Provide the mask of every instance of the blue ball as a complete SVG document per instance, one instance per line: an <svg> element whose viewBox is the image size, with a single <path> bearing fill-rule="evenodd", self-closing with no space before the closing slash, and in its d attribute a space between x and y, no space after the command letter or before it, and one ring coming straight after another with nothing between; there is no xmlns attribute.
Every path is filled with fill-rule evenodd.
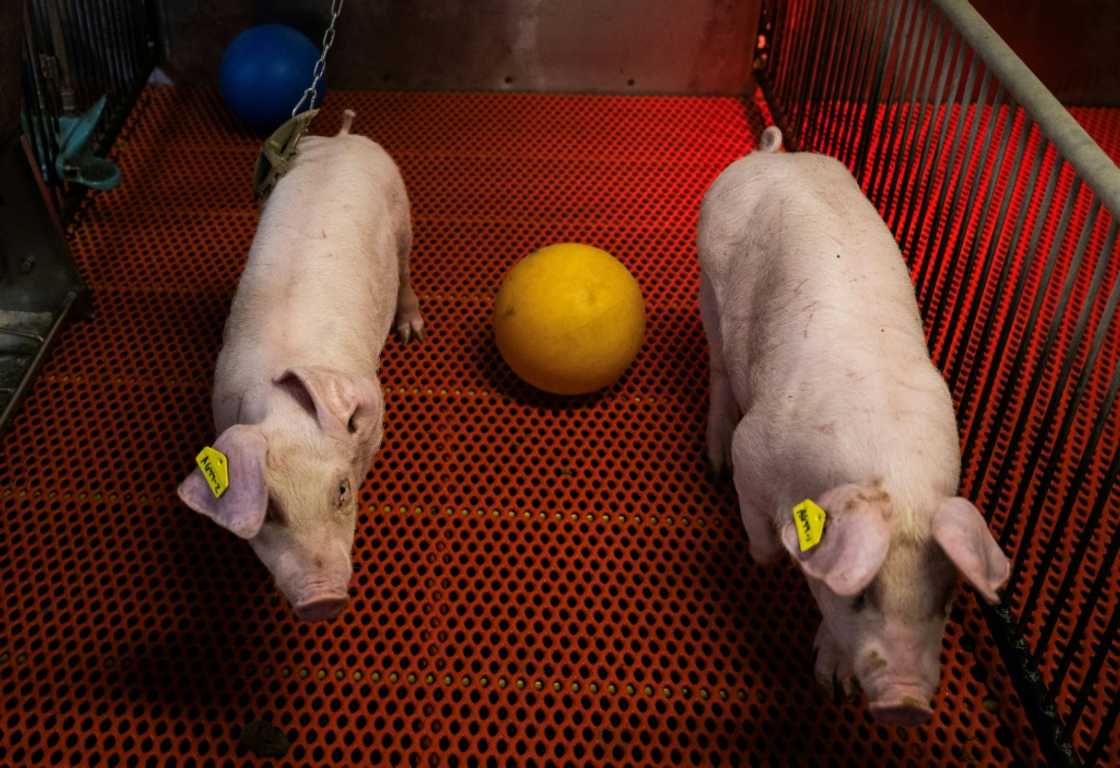
<svg viewBox="0 0 1120 768"><path fill-rule="evenodd" d="M269 134L291 117L291 111L312 81L314 67L320 55L319 49L302 33L285 25L270 24L253 27L239 34L226 48L220 67L220 90L227 107L251 129L260 134ZM319 83L312 104L304 104L304 110L321 104L325 89L325 77Z"/></svg>

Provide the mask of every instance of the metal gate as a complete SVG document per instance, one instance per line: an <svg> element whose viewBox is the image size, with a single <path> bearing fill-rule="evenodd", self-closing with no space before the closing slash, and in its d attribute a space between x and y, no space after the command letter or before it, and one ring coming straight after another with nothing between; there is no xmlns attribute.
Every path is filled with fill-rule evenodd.
<svg viewBox="0 0 1120 768"><path fill-rule="evenodd" d="M60 211L71 214L85 187L79 183L68 183L58 166L63 131L60 121L84 113L104 97L106 102L88 145L93 155L101 155L108 149L142 89L158 57L155 0L27 0L24 10L24 92L23 127L34 148L41 175L54 192Z"/></svg>
<svg viewBox="0 0 1120 768"><path fill-rule="evenodd" d="M73 216L88 188L108 189L120 180L120 170L104 157L146 81L158 56L155 0L13 0L19 5L5 9L5 20L18 28L22 51L6 50L1 54L19 58L23 99L19 120L24 143L0 146L2 153L0 257L0 431L9 421L63 322L82 310L84 290L59 229Z"/></svg>
<svg viewBox="0 0 1120 768"><path fill-rule="evenodd" d="M1120 170L966 1L956 0L838 0L765 0L756 59L759 80L789 147L834 155L849 166L894 233L911 268L934 360L948 377L958 409L964 464L962 491L984 509L1015 565L1003 604L985 614L1044 748L1052 762L1094 764L1114 742L1118 710L1120 550L1120 427L1117 408L1120 349L1120 251L1117 244Z"/></svg>

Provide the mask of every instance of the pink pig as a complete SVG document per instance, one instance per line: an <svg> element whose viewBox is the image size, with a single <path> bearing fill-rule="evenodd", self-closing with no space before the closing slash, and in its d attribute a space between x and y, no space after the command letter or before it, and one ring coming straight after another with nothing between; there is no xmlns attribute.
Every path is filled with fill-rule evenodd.
<svg viewBox="0 0 1120 768"><path fill-rule="evenodd" d="M728 166L704 197L698 231L701 315L710 347L711 390L706 449L717 471L730 463L753 560L772 563L783 546L804 573L823 617L815 642L817 679L830 687L838 680L849 691L855 677L868 697L872 714L882 722L913 725L928 721L939 676L939 655L957 571L991 604L1009 576L1009 564L974 505L956 495L960 473L959 440L950 392L930 359L912 283L892 235L845 167L834 159L811 153L780 153L781 133L773 126L763 133L760 150ZM811 498L828 514L821 542L802 553L791 510Z"/></svg>
<svg viewBox="0 0 1120 768"><path fill-rule="evenodd" d="M422 320L408 274L411 228L408 195L396 165L385 151L369 139L348 133L354 114L347 109L341 130L333 137L304 136L292 167L279 181L266 203L226 325L216 370L212 403L218 437L214 446L228 457L230 487L217 499L197 468L178 486L179 497L191 508L248 541L300 618L318 620L334 617L346 603L357 508L356 494L382 441L384 403L377 375L380 352L393 323L404 340L422 335Z"/></svg>

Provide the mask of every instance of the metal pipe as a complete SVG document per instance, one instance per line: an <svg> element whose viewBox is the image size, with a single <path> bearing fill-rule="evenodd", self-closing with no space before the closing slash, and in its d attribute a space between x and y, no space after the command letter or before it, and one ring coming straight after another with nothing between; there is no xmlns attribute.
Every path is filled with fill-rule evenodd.
<svg viewBox="0 0 1120 768"><path fill-rule="evenodd" d="M1024 263L1020 267L1014 290L1008 306L1013 308L1020 307L1023 296L1029 284L1029 278L1039 251L1038 247L1042 233L1051 213L1055 189L1065 166L1059 158L1051 168L1041 205L1036 216ZM977 477L987 473L991 453L992 431L988 433L987 438L977 450L976 441L980 435L980 420L975 418L966 438L962 455L981 457L976 472ZM995 346L996 359L1005 360L1013 326L1013 316L1009 314L1000 327L1000 334ZM985 380L979 399L981 403L988 402L995 386L999 370L992 368ZM1024 339L1020 344L1013 368L1008 379L1013 388L1015 384L1024 353L1023 345L1028 341ZM1053 250L1044 268L1043 287L1048 283L1056 256ZM1005 416L1011 393L1000 404L994 423L1000 424ZM1063 238L1069 209L1072 205L1072 196L1066 202L1067 211L1062 214L1062 222L1056 238ZM1038 311L1041 295L1039 291L1028 323L1033 324ZM1040 152L1044 155L1049 143L1041 147Z"/></svg>
<svg viewBox="0 0 1120 768"><path fill-rule="evenodd" d="M1092 461L1096 454L1108 415L1112 411L1120 384L1120 376L1114 375L1101 410L1101 417L1097 420L1075 471L1066 496L1068 500L1056 520L1040 562L1045 565L1053 561L1063 532L1069 529L1069 520ZM1120 280L1113 287L1091 345L1088 358L1072 402L1067 407L1066 415L1059 433L1058 444L1064 443L1077 410L1076 406L1084 392L1091 372L1094 368L1120 302ZM1099 505L1081 526L1081 537L1075 547L1070 563L1082 563L1088 544L1088 534L1100 531L1100 509ZM1068 594L1077 568L1067 568L1053 604L1057 606L1067 605ZM1038 636L1038 649L1049 646L1050 637L1056 625L1059 611L1051 611ZM1108 255L1116 241L1118 226L1114 221L1098 265L1097 286L1099 289L1100 267L1109 263ZM1040 597L1044 579L1034 579L1025 604L1032 605ZM1053 474L1053 457L1051 457L1041 485L1048 486ZM1100 498L1107 499L1111 489L1107 486L1102 486ZM1114 562L1109 558L1105 558L1104 563ZM1077 638L1076 633L1069 641Z"/></svg>
<svg viewBox="0 0 1120 768"><path fill-rule="evenodd" d="M895 188L898 177L898 167L907 142L907 135L914 119L914 106L917 99L917 91L922 81L922 63L931 44L925 26L928 16L917 3L913 3L915 8L914 17L914 26L910 29L914 40L907 52L905 70L898 92L899 99L905 94L907 83L911 84L909 91L909 99L906 103L906 119L902 131L898 131L898 125L903 122L898 119L898 104L893 100L888 103L884 119L890 118L890 135L883 147L887 158L895 158L895 166L892 171L885 161L880 184L876 190L875 205L881 212L889 205L893 196L886 192L888 188ZM922 54L916 53L921 48ZM915 54L918 60L915 65Z"/></svg>
<svg viewBox="0 0 1120 768"><path fill-rule="evenodd" d="M874 70L874 75L861 127L859 129L859 141L856 150L853 172L860 185L865 191L869 191L871 175L866 174L868 158L875 126L877 122L883 82L893 48L898 37L896 33L899 20L898 3L888 1L884 3L889 7L887 22L883 35L883 42L880 46Z"/></svg>
<svg viewBox="0 0 1120 768"><path fill-rule="evenodd" d="M992 339L993 323L996 321L1014 260L1014 255L1020 253L1019 246L1023 233L1025 220L1032 198L1028 197L1021 202L1004 256L993 294L993 304L986 316L978 339ZM969 371L963 392L960 397L959 408L963 413L971 410L972 398L982 366L975 362ZM1034 191L1048 143L1039 138L1024 190ZM986 345L993 352L991 360L1002 359L1003 345ZM1005 341L1004 333L1010 326L1010 314L1003 316L1000 338ZM1023 130L1024 143L1028 143L1037 126L1031 125ZM990 366L985 385L989 390L995 375L995 368ZM992 238L988 258L993 258L998 246L997 238ZM1022 291L1022 279L1016 283L1016 294ZM1029 269L1030 259L1021 267L1024 274ZM982 414L974 413L973 424L977 423ZM1012 191L1015 185L1008 183L1008 189ZM1013 302L1006 305L1010 308L1017 305ZM971 425L967 432L971 435Z"/></svg>
<svg viewBox="0 0 1120 768"><path fill-rule="evenodd" d="M1045 135L1114 216L1120 216L1120 169L1104 152L1037 77L966 0L931 0L946 16L969 43L976 55L980 56L1012 96L1031 116Z"/></svg>
<svg viewBox="0 0 1120 768"><path fill-rule="evenodd" d="M984 286L989 285L989 278L1000 243L1000 236L1005 229L1015 187L1022 170L1021 162L1032 131L1028 119L1023 119L1024 125L1020 127L1019 137L1001 198L998 213L983 260L977 289L973 293L964 327L964 337L954 353L948 368L948 380L957 382L975 327L975 320L983 303ZM982 209L986 217L995 188L994 183L990 188ZM985 227L979 226L973 239L972 250L978 248ZM1019 117L1025 117L1016 109L1007 119L1005 131ZM992 179L998 179L998 165L991 175ZM1004 263L1008 262L1013 251L1008 251ZM994 303L999 304L998 294ZM968 262L972 263L971 253ZM1005 152L1001 148L1001 157ZM979 339L987 338L981 335Z"/></svg>
<svg viewBox="0 0 1120 768"><path fill-rule="evenodd" d="M1001 103L1003 91L999 90L990 114L980 157L984 159L988 157L994 130L1001 117L1005 114L994 166L990 169L984 182L984 165L978 165L965 205L966 215L958 232L953 253L948 263L956 266L960 282L952 311L945 326L935 323L937 328L945 327L937 362L940 369L945 370L953 343L963 314L961 310L967 298L969 285L964 276L972 276L979 244L987 227L992 197L1007 156L1006 149L1015 115L1014 105ZM980 206L978 217L972 227L966 229L971 211L982 188L983 200ZM959 268L967 231L971 231L971 241L963 269ZM942 299L947 299L949 293L947 285L942 294ZM982 290L982 280L975 284ZM1013 166L1012 173L1019 169ZM998 233L993 232L993 237L998 237Z"/></svg>
<svg viewBox="0 0 1120 768"><path fill-rule="evenodd" d="M876 3L876 9L869 13L864 25L860 27L861 34L857 39L859 51L852 82L845 100L846 107L843 113L838 135L839 147L838 151L842 154L841 159L849 168L853 167L857 142L853 139L852 131L859 123L859 118L862 114L861 110L867 108L869 100L866 92L869 82L867 77L868 67L873 57L881 27L885 16L883 12L888 4L885 0L872 0L866 5L870 9L872 1Z"/></svg>
<svg viewBox="0 0 1120 768"><path fill-rule="evenodd" d="M945 211L944 205L955 169L964 174L965 168L958 168L958 158L962 149L962 137L969 113L964 104L974 91L976 76L980 68L977 58L973 56L970 61L966 82L960 96L960 105L957 109L950 143L952 147L942 183L940 184L934 211ZM926 310L931 294L932 286L936 284L937 276L933 259L929 257L939 234L938 223L943 217L936 215L931 223L927 243L927 254L923 261L915 282L915 289L921 306ZM969 159L966 155L965 167Z"/></svg>
<svg viewBox="0 0 1120 768"><path fill-rule="evenodd" d="M1048 434L1058 408L1064 401L1062 396L1073 369L1073 362L1089 321L1089 312L1093 303L1092 296L1082 304L1072 338L1062 361L1062 367L1049 397L1038 438L1030 447L1024 471L1024 477L1033 477L1046 442L1042 435ZM1078 275L1101 205L1100 199L1095 199L1081 230L1070 267L1046 340L1041 359L1046 360L1059 330L1062 326ZM1039 403L1037 397L1045 366L1040 364L1031 378L1026 401L1036 407ZM1099 292L1109 260L1107 254L1102 253L1093 274L1091 290ZM1043 504L1034 504L1028 515L1024 535L1034 535ZM1015 590L1024 565L1020 558L1011 567L1011 576L1006 585L1009 593ZM1025 429L1029 411L1019 413L1010 444L1018 444L1018 439ZM1030 483L1019 483L1010 507L1017 510L1025 499ZM1084 391L1085 377L1092 370L1086 366L1082 379L1082 385L1068 404L1071 418ZM1005 461L996 487L1003 486L1008 467Z"/></svg>
<svg viewBox="0 0 1120 768"><path fill-rule="evenodd" d="M937 22L936 18L930 18L930 25L935 28L935 41L929 50L929 34L927 30L918 71L915 75L913 95L907 109L907 130L902 135L907 136L911 118L916 115L913 134L910 138L911 145L916 144L924 131L926 136L924 145L927 150L932 130L932 125L928 125L926 116L930 101L930 94L945 32L945 25ZM894 205L888 226L897 236L900 217L904 207L904 200L909 190L911 201L915 195L910 183L915 166L912 153L908 162L898 162L895 167L895 173L892 179ZM922 93L919 101L917 93L919 79L922 79ZM941 81L943 86L947 68L942 70ZM925 163L926 151L922 150L921 163ZM924 79L918 76L924 68ZM928 50L929 58L925 58Z"/></svg>
<svg viewBox="0 0 1120 768"><path fill-rule="evenodd" d="M930 197L937 169L944 154L946 134L952 109L951 104L958 90L963 62L963 43L957 35L950 34L945 49L941 77L938 86L934 107L923 145L914 182L915 186L906 207L906 212L896 233L897 240L904 253L916 248ZM953 73L952 84L947 99L945 88L951 60ZM927 170L927 162L935 125L937 137ZM920 197L921 201L919 216L916 221L912 218ZM920 185L924 175L926 184ZM910 237L912 223L915 227Z"/></svg>

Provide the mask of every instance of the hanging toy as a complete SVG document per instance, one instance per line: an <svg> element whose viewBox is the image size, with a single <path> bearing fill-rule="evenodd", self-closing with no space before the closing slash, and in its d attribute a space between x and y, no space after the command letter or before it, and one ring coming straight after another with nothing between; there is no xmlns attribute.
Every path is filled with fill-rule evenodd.
<svg viewBox="0 0 1120 768"><path fill-rule="evenodd" d="M260 136L267 136L289 118L292 105L305 90L320 54L313 42L300 32L290 27L278 24L266 24L244 30L229 43L222 58L219 75L220 93L228 109L245 125ZM311 107L321 103L325 90L325 83L319 83Z"/></svg>
<svg viewBox="0 0 1120 768"><path fill-rule="evenodd" d="M262 146L255 163L253 184L255 196L259 199L266 197L279 179L291 166L298 148L299 141L307 132L313 119L319 110L313 108L318 85L324 74L326 57L334 41L336 25L344 0L332 0L331 19L323 37L321 54L313 69L312 81L292 110L290 118L271 133ZM301 112L306 102L308 109Z"/></svg>

